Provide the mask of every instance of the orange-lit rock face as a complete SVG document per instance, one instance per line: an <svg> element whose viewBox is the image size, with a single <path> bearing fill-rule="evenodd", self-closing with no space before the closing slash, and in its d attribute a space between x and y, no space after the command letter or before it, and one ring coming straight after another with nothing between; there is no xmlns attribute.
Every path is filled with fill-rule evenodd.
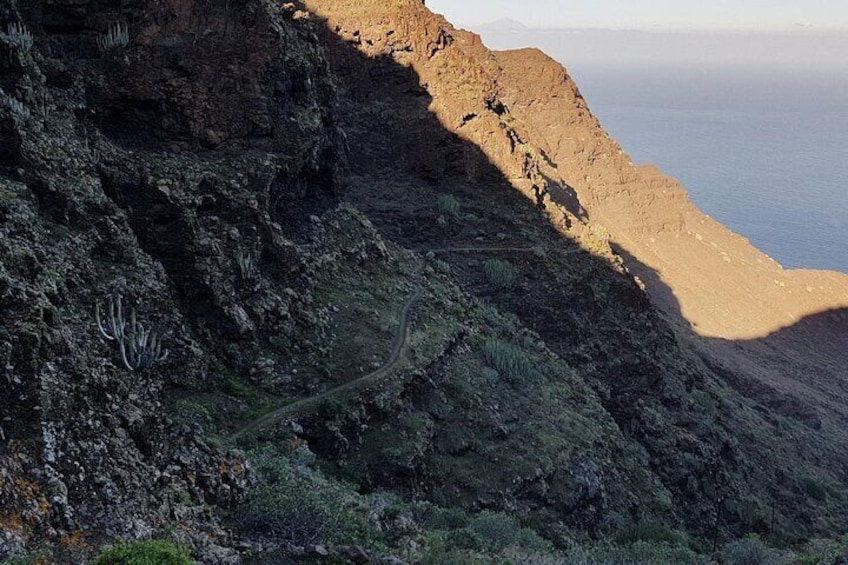
<svg viewBox="0 0 848 565"><path fill-rule="evenodd" d="M642 280L655 303L671 316L680 315L701 336L738 340L763 338L812 315L848 306L848 274L786 270L741 237L701 212L690 202L682 186L653 167L636 166L618 144L606 134L563 67L538 50L528 49L506 52L489 52L475 34L455 29L442 18L429 12L420 1L310 0L306 2L343 39L370 56L391 56L395 61L414 68L433 100L431 110L446 128L477 145L526 197L542 201L555 224L564 225L569 214L556 196L556 181L573 190L594 232L607 232L630 270ZM539 196L537 176L551 180L547 193Z"/></svg>
<svg viewBox="0 0 848 565"><path fill-rule="evenodd" d="M562 175L575 187L592 220L607 226L615 242L632 258L627 264L643 278L656 300L667 312L677 309L700 335L730 339L761 338L811 315L830 309L848 306L848 276L836 273L786 270L747 241L692 206L682 186L653 167L637 167L574 96L574 85L557 63L536 52L498 53L503 73L504 96L513 113L528 123L540 146L548 148Z"/></svg>

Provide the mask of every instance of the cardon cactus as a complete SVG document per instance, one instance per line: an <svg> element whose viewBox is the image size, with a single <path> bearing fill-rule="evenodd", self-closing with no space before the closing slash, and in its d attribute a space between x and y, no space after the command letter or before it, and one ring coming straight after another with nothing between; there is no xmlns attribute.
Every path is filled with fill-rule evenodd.
<svg viewBox="0 0 848 565"><path fill-rule="evenodd" d="M169 351L163 349L162 337L154 329L139 322L134 308L130 308L128 322L125 318L121 296L117 295L109 300L108 314L105 320L101 312L101 308L99 302L95 308L95 316L98 328L102 336L108 341L113 341L117 343L123 363L130 370L143 370L168 359Z"/></svg>

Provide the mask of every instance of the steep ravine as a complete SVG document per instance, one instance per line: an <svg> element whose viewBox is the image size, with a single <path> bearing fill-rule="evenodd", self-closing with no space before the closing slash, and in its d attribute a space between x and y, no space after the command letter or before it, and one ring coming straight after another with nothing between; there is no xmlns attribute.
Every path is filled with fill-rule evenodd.
<svg viewBox="0 0 848 565"><path fill-rule="evenodd" d="M842 311L810 318L763 341L708 340L690 330L657 295L671 279L649 277L656 265L622 242L628 234L681 233L697 213L673 185L603 156L614 149L563 70L535 52L497 54L427 10L420 0L271 2L263 0L143 0L119 6L95 0L19 0L0 10L0 143L0 560L22 556L39 563L86 563L118 540L162 539L184 546L202 563L500 563L542 558L558 562L628 550L628 539L653 533L653 550L681 563L704 563L712 549L752 532L784 545L848 529L841 340L814 337L846 322ZM143 366L128 362L98 328L95 312L112 323L119 296L129 334L142 326L161 339L166 352ZM667 189L673 221L641 203L605 209L604 190L653 203ZM806 307L838 306L842 297L823 282ZM773 372L778 353L791 357L792 372ZM821 347L808 360L800 334ZM825 383L806 378L804 367L829 375Z"/></svg>
<svg viewBox="0 0 848 565"><path fill-rule="evenodd" d="M680 485L687 471L676 469L682 447L670 447L670 437L686 443L696 438L720 450L724 438L745 455L730 457L756 485L774 484L774 491L795 498L785 486L798 458L829 469L838 484L845 436L845 353L844 276L836 273L811 273L823 282L796 301L797 287L784 280L803 280L805 273L786 273L739 237L699 214L676 184L657 172L635 167L593 118L577 89L560 66L535 50L503 54L488 51L477 36L457 29L416 2L387 4L318 0L307 3L326 19L333 35L365 56L359 59L347 47L333 50L335 70L351 84L343 94L342 124L352 139L372 150L352 156L356 175L349 194L385 232L418 248L425 241L496 240L505 235L544 246L546 236L513 226L519 206L506 196L509 191L542 208L547 219L562 235L556 251L566 253L571 239L600 257L608 257L607 237L631 273L637 273L683 346L680 352L668 344L648 346L654 333L644 322L634 339L640 344L627 346L629 332L602 323L597 311L576 300L587 281L567 281L577 270L579 256L547 257L541 269L520 252L508 258L529 272L534 283L519 296L495 298L498 307L515 313L563 357L577 364L588 348L592 353L583 368L612 391L606 405L621 426L648 447L667 483ZM673 268L698 280L699 295L721 303L725 313L710 319L724 331L722 339L705 338L682 317L678 289L651 268L653 251L644 256L626 244L631 240L665 246L665 255L675 251ZM721 399L746 398L761 413L754 416L726 405L704 430L693 430L685 410L700 397L698 390L718 385ZM699 256L700 238L684 236L687 223L697 222L759 266L743 262L709 271L714 252ZM445 193L453 194L482 223L438 231L420 211L436 204ZM803 423L810 451L797 452L798 436L773 437L769 428L786 418ZM464 255L444 256L466 278L486 259ZM775 333L755 339L725 339L752 335L735 330L764 319ZM753 302L735 303L740 287L759 287L766 276L771 287ZM603 219L605 195L593 196L590 187L613 194L621 203L609 205L614 222ZM627 302L620 293L599 295L620 317ZM594 339L623 351L662 351L669 355L614 355L604 344L592 350ZM374 174L390 168L390 162L410 164L412 176ZM657 392L678 379L687 393L660 399ZM510 184L493 180L483 159L495 166ZM573 333L581 318L591 326ZM360 77L380 77L377 87ZM714 459L704 451L702 467ZM659 433L655 414L662 414Z"/></svg>

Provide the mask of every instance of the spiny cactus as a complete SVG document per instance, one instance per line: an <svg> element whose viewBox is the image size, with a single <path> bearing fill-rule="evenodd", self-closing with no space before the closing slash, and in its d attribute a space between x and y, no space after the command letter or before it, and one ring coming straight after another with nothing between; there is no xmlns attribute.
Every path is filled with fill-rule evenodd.
<svg viewBox="0 0 848 565"><path fill-rule="evenodd" d="M251 251L240 251L236 259L237 264L239 268L239 272L240 276L243 281L248 281L252 280L256 272L257 262L255 257Z"/></svg>
<svg viewBox="0 0 848 565"><path fill-rule="evenodd" d="M10 109L13 114L20 116L24 118L28 118L31 115L29 109L20 101L13 97L7 95L3 95L2 89L0 92L0 96L6 106Z"/></svg>
<svg viewBox="0 0 848 565"><path fill-rule="evenodd" d="M124 331L126 324L123 317L122 302L122 297L119 295L110 299L109 304L109 316L105 324L102 319L99 301L95 307L95 316L99 331L107 341L121 341L124 336Z"/></svg>
<svg viewBox="0 0 848 565"><path fill-rule="evenodd" d="M113 49L126 47L129 43L129 35L127 23L115 22L110 25L106 33L97 38L97 43L99 50L103 53L113 50Z"/></svg>
<svg viewBox="0 0 848 565"><path fill-rule="evenodd" d="M148 368L167 359L169 354L168 350L162 351L163 344L161 335L138 321L136 312L134 308L129 309L130 318L128 322L125 318L121 296L117 295L109 300L108 315L104 321L99 302L95 307L95 316L98 328L102 336L108 341L113 341L117 343L122 360L127 369L134 371Z"/></svg>
<svg viewBox="0 0 848 565"><path fill-rule="evenodd" d="M24 24L20 23L9 23L7 27L7 37L12 44L23 51L29 51L33 45L33 38L30 32Z"/></svg>
<svg viewBox="0 0 848 565"><path fill-rule="evenodd" d="M126 336L120 349L125 366L131 370L144 369L166 360L169 354L168 350L162 351L162 338L151 328L147 328L137 322L135 312L132 310L131 317L130 331Z"/></svg>

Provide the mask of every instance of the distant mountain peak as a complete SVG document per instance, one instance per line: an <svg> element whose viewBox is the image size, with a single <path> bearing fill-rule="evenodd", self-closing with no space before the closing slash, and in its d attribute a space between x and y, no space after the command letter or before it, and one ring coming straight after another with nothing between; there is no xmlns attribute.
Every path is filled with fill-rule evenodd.
<svg viewBox="0 0 848 565"><path fill-rule="evenodd" d="M512 31L525 30L529 29L528 26L521 22L513 19L506 18L497 20L477 26L475 28L488 31Z"/></svg>

